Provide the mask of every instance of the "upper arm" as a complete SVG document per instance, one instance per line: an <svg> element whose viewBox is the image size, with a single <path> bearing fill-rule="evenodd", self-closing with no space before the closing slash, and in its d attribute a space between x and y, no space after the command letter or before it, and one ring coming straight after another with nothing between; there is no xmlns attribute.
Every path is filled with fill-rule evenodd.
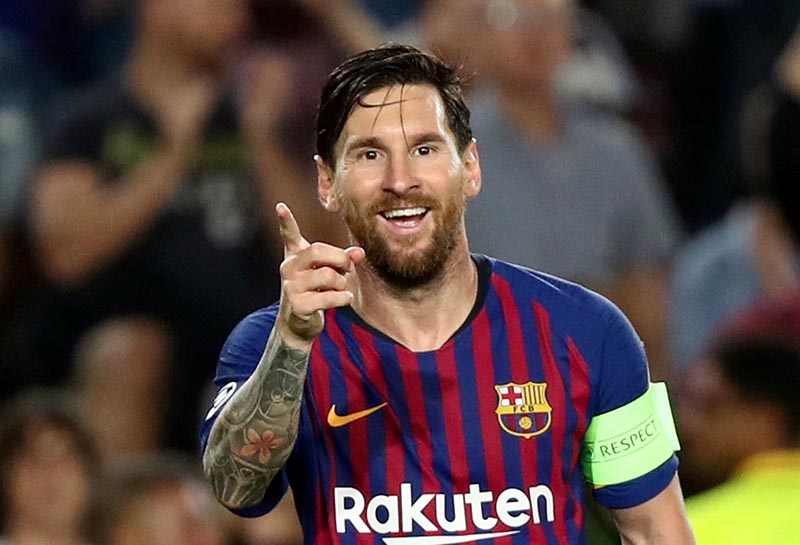
<svg viewBox="0 0 800 545"><path fill-rule="evenodd" d="M214 381L216 388L216 398L207 413L201 429L200 438L202 450L205 449L211 429L220 412L241 386L254 372L262 356L276 316L277 307L273 306L266 309L259 310L242 320L231 333L222 348L219 357Z"/></svg>
<svg viewBox="0 0 800 545"><path fill-rule="evenodd" d="M634 507L612 510L615 522L622 538L623 545L657 544L672 545L691 545L695 543L691 529L686 516L682 494L678 478L676 474L668 486L652 499Z"/></svg>
<svg viewBox="0 0 800 545"><path fill-rule="evenodd" d="M607 302L607 330L604 336L600 362L593 380L592 416L597 416L612 412L640 398L648 391L650 384L648 367L642 343L630 323L616 307ZM593 494L598 502L609 508L626 508L645 503L663 491L674 477L677 467L677 457L658 452L659 459L653 459L649 470L639 475L631 475L628 481L596 487ZM625 460L640 449L631 442L618 441L619 452L608 453L609 460ZM601 455L594 463L599 464L605 458Z"/></svg>

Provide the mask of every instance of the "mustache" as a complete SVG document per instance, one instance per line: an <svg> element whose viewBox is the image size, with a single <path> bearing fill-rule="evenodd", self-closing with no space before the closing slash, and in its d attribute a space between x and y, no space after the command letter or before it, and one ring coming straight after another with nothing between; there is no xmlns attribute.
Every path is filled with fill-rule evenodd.
<svg viewBox="0 0 800 545"><path fill-rule="evenodd" d="M387 195L369 206L367 210L370 215L374 215L389 210L401 208L412 208L421 207L436 210L442 207L436 199L423 195L402 198L390 195Z"/></svg>

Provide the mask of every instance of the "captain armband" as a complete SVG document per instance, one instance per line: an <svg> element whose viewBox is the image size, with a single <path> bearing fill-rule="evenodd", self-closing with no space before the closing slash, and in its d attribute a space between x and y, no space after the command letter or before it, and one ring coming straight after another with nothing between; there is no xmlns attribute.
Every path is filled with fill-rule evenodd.
<svg viewBox="0 0 800 545"><path fill-rule="evenodd" d="M649 389L641 396L628 404L593 418L585 436L581 454L581 463L587 481L596 487L623 483L644 475L666 462L680 447L669 402L665 383L651 383Z"/></svg>

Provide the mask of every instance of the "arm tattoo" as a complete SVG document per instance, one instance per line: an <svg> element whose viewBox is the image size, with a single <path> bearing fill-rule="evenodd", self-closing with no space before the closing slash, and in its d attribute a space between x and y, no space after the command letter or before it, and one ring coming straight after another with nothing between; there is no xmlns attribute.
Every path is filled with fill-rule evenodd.
<svg viewBox="0 0 800 545"><path fill-rule="evenodd" d="M204 469L219 500L228 507L236 508L256 505L262 500L267 487L289 457L297 438L302 394L309 354L305 351L287 346L277 333L273 332L260 362L253 374L223 409L212 428L203 460Z"/></svg>

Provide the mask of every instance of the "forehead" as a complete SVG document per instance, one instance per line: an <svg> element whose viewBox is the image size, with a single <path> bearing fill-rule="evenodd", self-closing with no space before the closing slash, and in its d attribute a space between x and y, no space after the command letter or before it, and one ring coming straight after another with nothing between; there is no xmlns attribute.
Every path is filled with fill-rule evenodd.
<svg viewBox="0 0 800 545"><path fill-rule="evenodd" d="M390 135L396 133L407 134L420 131L448 133L444 103L437 89L430 85L417 84L413 85L398 85L382 88L362 96L353 109L346 122L339 140L340 144L350 139L371 136Z"/></svg>

